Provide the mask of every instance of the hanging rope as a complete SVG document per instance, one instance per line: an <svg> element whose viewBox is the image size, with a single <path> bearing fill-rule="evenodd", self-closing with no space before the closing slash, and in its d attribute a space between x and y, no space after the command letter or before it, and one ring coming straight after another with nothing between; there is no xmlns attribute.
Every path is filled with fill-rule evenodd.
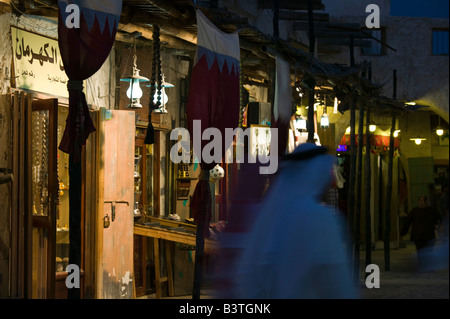
<svg viewBox="0 0 450 319"><path fill-rule="evenodd" d="M161 106L161 100L162 78L161 68L160 49L160 29L158 25L153 25L153 50L152 69L152 73L150 83L150 92L149 107L148 124L146 136L145 140L145 144L153 144L155 139L154 136L154 128L152 124L152 112L157 109ZM153 97L157 91L157 98L155 103Z"/></svg>

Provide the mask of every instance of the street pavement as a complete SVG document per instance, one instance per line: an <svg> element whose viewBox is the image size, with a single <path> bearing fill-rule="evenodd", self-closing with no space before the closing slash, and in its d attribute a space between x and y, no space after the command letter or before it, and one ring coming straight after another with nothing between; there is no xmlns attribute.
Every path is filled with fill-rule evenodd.
<svg viewBox="0 0 450 319"><path fill-rule="evenodd" d="M447 253L444 259L444 264L442 258L426 271L419 272L417 268L416 250L414 244L409 241L401 241L400 248L390 249L390 270L385 270L385 258L383 249L376 249L371 251L371 264L377 265L380 271L379 288L367 288L365 284L366 271L365 273L366 264L365 260L366 254L362 249L360 253L360 269L359 299L449 299L449 279L448 256L448 246L446 247ZM214 298L214 291L206 289L202 290L201 299L207 299ZM170 297L164 296L163 299L191 299L192 295ZM154 299L156 295L152 294L147 296L141 297L138 299Z"/></svg>
<svg viewBox="0 0 450 319"><path fill-rule="evenodd" d="M436 246L437 248L445 250L446 248L447 255L441 256L439 260L434 261L426 271L418 271L417 265L416 250L414 244L408 241L401 242L400 248L390 250L390 270L385 270L385 258L383 249L371 250L371 263L379 266L380 272L380 287L370 289L366 287L364 279L366 275L365 270L366 265L365 258L365 251L361 251L360 258L360 264L361 268L360 277L360 298L365 299L449 299L449 279L448 256L448 247ZM370 270L367 274L371 274Z"/></svg>

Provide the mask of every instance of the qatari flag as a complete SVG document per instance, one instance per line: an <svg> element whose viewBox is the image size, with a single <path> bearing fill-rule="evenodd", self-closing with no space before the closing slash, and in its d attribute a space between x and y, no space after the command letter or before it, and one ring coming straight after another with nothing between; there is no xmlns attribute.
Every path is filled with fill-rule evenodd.
<svg viewBox="0 0 450 319"><path fill-rule="evenodd" d="M80 149L91 132L95 132L95 128L90 117L82 85L82 81L90 77L100 69L109 54L115 39L122 8L122 0L58 0L59 9L58 26L58 40L65 71L69 79L68 87L69 93L69 113L64 134L59 148L66 153L73 154L78 158Z"/></svg>
<svg viewBox="0 0 450 319"><path fill-rule="evenodd" d="M81 226L82 177L81 156L82 148L85 144L89 134L95 131L83 90L83 82L98 71L108 56L113 45L120 17L123 0L59 0L58 35L59 47L65 70L68 77L69 107L69 112L63 137L60 144L59 149L64 152L69 154L69 178L70 182L69 199L69 264L81 265L81 253L82 249ZM73 299L79 299L81 295L80 289L69 289L68 298Z"/></svg>
<svg viewBox="0 0 450 319"><path fill-rule="evenodd" d="M197 9L197 49L190 84L190 90L187 105L188 128L192 139L194 135L193 128L193 120L200 120L202 133L206 128L218 128L222 135L222 155L230 145L225 145L225 128L237 128L239 121L240 92L239 69L240 54L239 37L237 32L229 34L223 32L210 22L202 12ZM202 223L208 224L211 219L210 194L208 173L217 163L205 163L201 161L200 165L202 171L192 198L191 206L194 216L194 220L197 224ZM210 140L201 140L201 150ZM208 227L203 227L204 234L207 238L209 234ZM202 151L193 149L197 152Z"/></svg>

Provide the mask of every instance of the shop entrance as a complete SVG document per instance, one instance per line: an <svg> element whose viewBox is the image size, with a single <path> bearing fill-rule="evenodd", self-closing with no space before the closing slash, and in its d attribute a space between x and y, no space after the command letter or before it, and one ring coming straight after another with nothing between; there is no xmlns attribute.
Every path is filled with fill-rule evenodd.
<svg viewBox="0 0 450 319"><path fill-rule="evenodd" d="M52 298L67 298L65 282L69 253L69 194L68 155L57 149L63 135L68 111L67 106L59 103L58 99L50 99L38 94L15 90L11 95L12 125L11 129L12 141L12 170L14 178L11 184L11 221L10 288L9 295L14 298L31 298L35 299ZM82 278L81 283L83 286L83 264L81 270ZM82 238L84 238L84 227L82 227Z"/></svg>
<svg viewBox="0 0 450 319"><path fill-rule="evenodd" d="M32 161L26 166L31 167L31 175L27 179L31 189L31 229L28 229L28 233L31 237L31 276L32 288L30 297L34 299L41 298L55 298L55 273L56 231L58 195L57 150L57 131L58 101L54 99L33 101L31 116L27 119L32 121L27 126L30 139L27 144L28 156Z"/></svg>

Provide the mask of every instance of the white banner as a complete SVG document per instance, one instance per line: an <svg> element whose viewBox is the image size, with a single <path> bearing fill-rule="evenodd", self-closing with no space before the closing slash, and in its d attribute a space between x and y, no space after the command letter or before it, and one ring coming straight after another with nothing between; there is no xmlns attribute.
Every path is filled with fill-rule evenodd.
<svg viewBox="0 0 450 319"><path fill-rule="evenodd" d="M68 98L68 93L67 86L68 78L64 70L63 62L60 55L58 41L54 39L11 26L11 31L13 52L15 87L18 88L45 93Z"/></svg>

